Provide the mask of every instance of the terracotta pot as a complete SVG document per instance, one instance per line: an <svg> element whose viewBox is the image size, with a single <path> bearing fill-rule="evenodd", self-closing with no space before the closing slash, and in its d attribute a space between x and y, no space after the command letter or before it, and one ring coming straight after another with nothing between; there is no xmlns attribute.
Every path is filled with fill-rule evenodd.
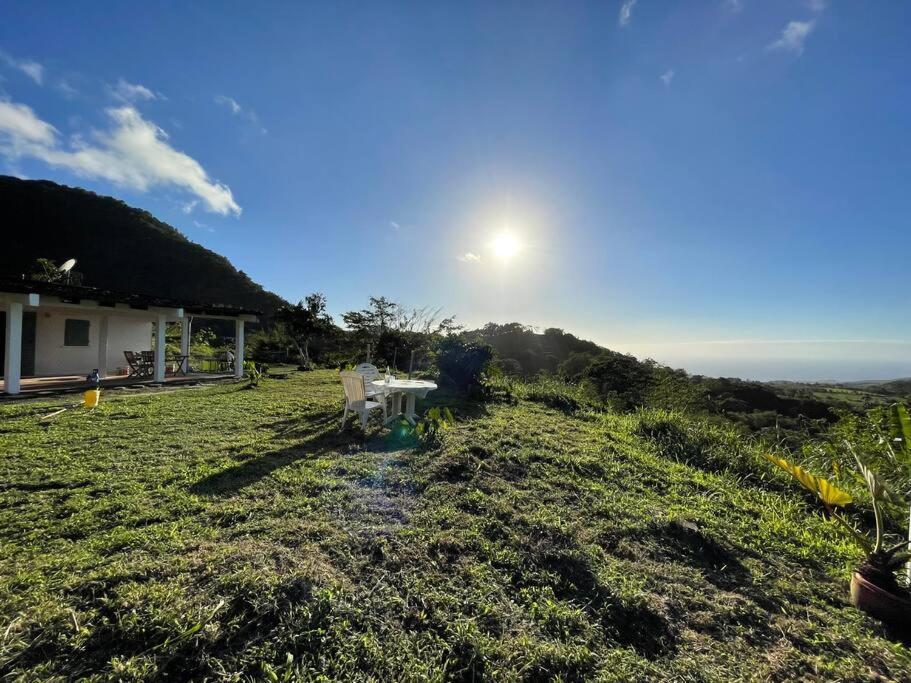
<svg viewBox="0 0 911 683"><path fill-rule="evenodd" d="M858 573L853 572L850 588L851 602L855 607L893 627L905 630L911 625L911 601L891 593L870 582Z"/></svg>

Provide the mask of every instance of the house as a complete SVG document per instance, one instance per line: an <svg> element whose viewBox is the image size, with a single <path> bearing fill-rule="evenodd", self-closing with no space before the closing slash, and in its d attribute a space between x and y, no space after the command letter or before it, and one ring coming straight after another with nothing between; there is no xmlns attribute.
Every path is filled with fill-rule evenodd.
<svg viewBox="0 0 911 683"><path fill-rule="evenodd" d="M165 331L167 323L179 323L181 327L181 353L189 354L191 322L194 318L233 320L235 324L235 358L242 359L244 351L244 323L258 321L259 312L250 309L178 301L139 294L127 294L92 287L0 277L0 357L2 361L3 390L7 394L19 394L23 377L85 376L96 368L102 378L123 372L126 366L125 351L154 351L153 373L149 381L164 381L166 372ZM243 375L243 363L236 362L233 371L238 378Z"/></svg>

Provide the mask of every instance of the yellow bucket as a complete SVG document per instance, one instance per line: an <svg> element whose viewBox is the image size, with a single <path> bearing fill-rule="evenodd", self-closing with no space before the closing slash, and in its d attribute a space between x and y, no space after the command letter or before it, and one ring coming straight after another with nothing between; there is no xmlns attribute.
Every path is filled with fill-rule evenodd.
<svg viewBox="0 0 911 683"><path fill-rule="evenodd" d="M100 395L100 389L91 389L84 392L84 407L91 408L96 407L99 401Z"/></svg>

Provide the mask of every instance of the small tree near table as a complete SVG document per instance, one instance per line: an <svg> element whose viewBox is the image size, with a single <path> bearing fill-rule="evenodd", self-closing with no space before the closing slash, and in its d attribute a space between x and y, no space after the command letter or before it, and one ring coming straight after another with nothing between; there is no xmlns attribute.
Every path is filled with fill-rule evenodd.
<svg viewBox="0 0 911 683"><path fill-rule="evenodd" d="M309 353L309 345L313 338L331 331L333 327L332 317L326 312L327 299L325 295L319 291L310 295L295 305L282 307L276 314L276 320L284 324L291 339L297 349L301 359L301 365L309 369L311 365Z"/></svg>

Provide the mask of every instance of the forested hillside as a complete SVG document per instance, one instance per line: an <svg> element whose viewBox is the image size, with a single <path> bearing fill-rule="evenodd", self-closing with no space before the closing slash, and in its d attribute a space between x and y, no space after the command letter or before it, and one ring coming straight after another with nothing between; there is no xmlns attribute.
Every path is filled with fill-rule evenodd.
<svg viewBox="0 0 911 683"><path fill-rule="evenodd" d="M822 430L837 417L832 408L853 407L824 392L796 391L789 387L732 378L713 378L689 374L683 370L671 368L649 359L642 359L607 349L556 328L548 328L542 334L520 323L488 324L467 334L493 348L501 371L507 375L529 378L544 374L586 388L601 400L615 408L628 409L643 406L670 408L704 414L720 415L741 425L752 432L773 431L779 438L783 429L803 433Z"/></svg>
<svg viewBox="0 0 911 683"><path fill-rule="evenodd" d="M36 259L45 258L61 263L70 258L76 258L86 285L122 291L153 294L161 297L255 308L269 314L284 302L280 297L264 289L223 257L191 241L174 228L142 210L131 207L120 200L42 180L26 180L0 175L0 223L5 240L16 247L0 250L0 275L17 277L29 273Z"/></svg>

